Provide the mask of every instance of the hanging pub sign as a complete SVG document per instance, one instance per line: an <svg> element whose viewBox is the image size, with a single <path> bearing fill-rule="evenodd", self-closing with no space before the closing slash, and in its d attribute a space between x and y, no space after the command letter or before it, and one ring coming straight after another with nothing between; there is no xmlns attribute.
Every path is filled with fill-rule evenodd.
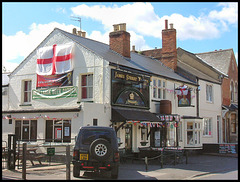
<svg viewBox="0 0 240 182"><path fill-rule="evenodd" d="M132 73L122 71L118 70L112 70L112 105L124 106L133 107L145 108L149 108L149 89L150 77L144 75L140 75Z"/></svg>
<svg viewBox="0 0 240 182"><path fill-rule="evenodd" d="M175 90L175 91L178 97L178 107L187 107L191 105L191 92L189 88L188 89L186 85L180 87L176 89Z"/></svg>
<svg viewBox="0 0 240 182"><path fill-rule="evenodd" d="M58 45L54 44L53 46L39 48L37 51L37 62L36 66L37 80L37 88L43 88L67 86L72 86L73 65L72 60L73 55L72 54L73 44L71 43L67 43L69 44Z"/></svg>

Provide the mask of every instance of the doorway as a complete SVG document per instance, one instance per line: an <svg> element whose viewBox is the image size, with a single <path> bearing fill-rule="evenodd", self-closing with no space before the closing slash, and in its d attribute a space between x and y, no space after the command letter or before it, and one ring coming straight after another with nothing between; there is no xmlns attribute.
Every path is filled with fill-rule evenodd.
<svg viewBox="0 0 240 182"><path fill-rule="evenodd" d="M125 149L126 153L131 153L132 151L132 125L127 124L125 128Z"/></svg>

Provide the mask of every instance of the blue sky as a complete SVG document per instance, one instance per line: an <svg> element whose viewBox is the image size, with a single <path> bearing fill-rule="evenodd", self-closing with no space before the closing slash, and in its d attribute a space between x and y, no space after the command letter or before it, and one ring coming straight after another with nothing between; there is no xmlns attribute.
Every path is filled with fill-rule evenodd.
<svg viewBox="0 0 240 182"><path fill-rule="evenodd" d="M170 3L156 2L139 3L129 2L120 3L114 2L110 3L94 2L87 3L81 2L63 2L57 3L39 2L35 3L11 2L10 3L4 2L2 5L2 40L3 48L2 65L6 67L8 71L12 71L16 66L34 50L55 27L71 32L74 27L79 29L79 23L72 20L71 16L81 17L82 22L81 25L83 31L86 31L86 37L109 44L109 34L113 29L112 24L127 23L127 30L131 35L131 46L135 44L136 50L144 50L162 47L161 32L164 28L165 18L169 23L173 23L177 31L177 46L193 53L207 52L222 49L228 49L233 48L238 63L238 10L237 3L199 2Z"/></svg>

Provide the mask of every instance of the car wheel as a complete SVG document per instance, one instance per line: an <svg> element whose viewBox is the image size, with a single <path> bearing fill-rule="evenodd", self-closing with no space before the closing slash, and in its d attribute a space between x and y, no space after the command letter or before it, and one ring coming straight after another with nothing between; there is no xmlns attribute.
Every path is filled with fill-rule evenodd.
<svg viewBox="0 0 240 182"><path fill-rule="evenodd" d="M76 165L74 165L73 168L73 176L75 177L79 177L80 175L80 167Z"/></svg>
<svg viewBox="0 0 240 182"><path fill-rule="evenodd" d="M114 167L111 171L111 178L113 179L117 179L118 177L118 167Z"/></svg>
<svg viewBox="0 0 240 182"><path fill-rule="evenodd" d="M105 139L99 138L101 139L98 139L94 140L90 146L90 153L93 158L100 161L104 161L109 158L110 155L112 151L110 143Z"/></svg>

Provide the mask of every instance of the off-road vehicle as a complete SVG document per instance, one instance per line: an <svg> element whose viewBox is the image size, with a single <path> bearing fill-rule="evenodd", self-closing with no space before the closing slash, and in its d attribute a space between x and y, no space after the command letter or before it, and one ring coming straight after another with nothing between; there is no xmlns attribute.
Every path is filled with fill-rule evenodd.
<svg viewBox="0 0 240 182"><path fill-rule="evenodd" d="M98 172L102 170L111 171L111 178L116 179L118 178L119 160L118 142L117 139L116 134L113 128L109 127L91 126L85 126L80 128L76 141L73 154L73 177L80 177L80 170L89 171L94 171Z"/></svg>

